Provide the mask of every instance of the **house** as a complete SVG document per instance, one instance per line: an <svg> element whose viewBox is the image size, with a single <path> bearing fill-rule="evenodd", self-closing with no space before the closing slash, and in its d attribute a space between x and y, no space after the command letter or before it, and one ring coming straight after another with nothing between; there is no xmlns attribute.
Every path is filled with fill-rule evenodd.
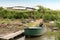
<svg viewBox="0 0 60 40"><path fill-rule="evenodd" d="M19 10L27 10L31 11L32 10L37 10L34 8L29 7L19 6L15 6L13 7L7 7L7 9Z"/></svg>
<svg viewBox="0 0 60 40"><path fill-rule="evenodd" d="M37 10L35 8L27 7L26 6L26 10Z"/></svg>
<svg viewBox="0 0 60 40"><path fill-rule="evenodd" d="M15 6L11 9L20 10L25 10L26 8L27 7L19 6Z"/></svg>

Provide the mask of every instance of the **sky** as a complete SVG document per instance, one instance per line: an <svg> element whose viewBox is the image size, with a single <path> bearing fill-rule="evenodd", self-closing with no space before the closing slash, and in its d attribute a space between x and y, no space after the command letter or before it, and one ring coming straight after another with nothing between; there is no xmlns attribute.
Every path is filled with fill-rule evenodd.
<svg viewBox="0 0 60 40"><path fill-rule="evenodd" d="M60 0L0 0L0 6L4 7L15 6L21 6L32 7L36 7L37 5L41 5L48 8L53 9L60 10Z"/></svg>

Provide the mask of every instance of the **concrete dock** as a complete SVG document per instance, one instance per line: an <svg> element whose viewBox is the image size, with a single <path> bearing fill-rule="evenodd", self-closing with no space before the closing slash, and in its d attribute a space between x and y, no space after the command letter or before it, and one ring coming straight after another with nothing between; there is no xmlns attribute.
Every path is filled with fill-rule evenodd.
<svg viewBox="0 0 60 40"><path fill-rule="evenodd" d="M25 32L23 31L25 30L21 30L14 33L11 33L7 35L0 37L0 40L8 40L12 39L17 36Z"/></svg>

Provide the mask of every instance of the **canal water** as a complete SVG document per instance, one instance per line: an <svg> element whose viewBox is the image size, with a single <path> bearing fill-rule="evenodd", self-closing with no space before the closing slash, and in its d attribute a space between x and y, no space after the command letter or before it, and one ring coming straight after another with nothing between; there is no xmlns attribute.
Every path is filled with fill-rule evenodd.
<svg viewBox="0 0 60 40"><path fill-rule="evenodd" d="M53 37L42 37L44 36L40 37L42 36L38 37L26 37L24 36L18 39L15 40L56 40L56 38L52 36Z"/></svg>
<svg viewBox="0 0 60 40"><path fill-rule="evenodd" d="M56 34L54 35L49 35L51 36L47 35L43 35L38 37L27 37L23 36L19 38L15 39L18 40L57 40L57 35Z"/></svg>
<svg viewBox="0 0 60 40"><path fill-rule="evenodd" d="M49 35L51 36L47 35L43 35L38 37L27 37L23 36L16 39L14 40L57 40L57 35L56 34L54 35Z"/></svg>
<svg viewBox="0 0 60 40"><path fill-rule="evenodd" d="M16 39L14 40L56 40L56 35L48 37L48 34L47 36L45 35L41 35L43 36L33 37L27 37L23 36Z"/></svg>

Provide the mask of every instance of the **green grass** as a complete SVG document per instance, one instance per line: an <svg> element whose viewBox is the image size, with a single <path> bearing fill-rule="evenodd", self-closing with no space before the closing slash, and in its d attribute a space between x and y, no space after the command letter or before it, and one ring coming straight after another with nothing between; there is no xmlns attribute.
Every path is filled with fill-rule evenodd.
<svg viewBox="0 0 60 40"><path fill-rule="evenodd" d="M60 40L60 32L58 32L58 40Z"/></svg>
<svg viewBox="0 0 60 40"><path fill-rule="evenodd" d="M6 24L10 22L10 20L8 19L0 19L0 24Z"/></svg>
<svg viewBox="0 0 60 40"><path fill-rule="evenodd" d="M33 23L28 23L27 25L30 27L34 26L33 25Z"/></svg>

